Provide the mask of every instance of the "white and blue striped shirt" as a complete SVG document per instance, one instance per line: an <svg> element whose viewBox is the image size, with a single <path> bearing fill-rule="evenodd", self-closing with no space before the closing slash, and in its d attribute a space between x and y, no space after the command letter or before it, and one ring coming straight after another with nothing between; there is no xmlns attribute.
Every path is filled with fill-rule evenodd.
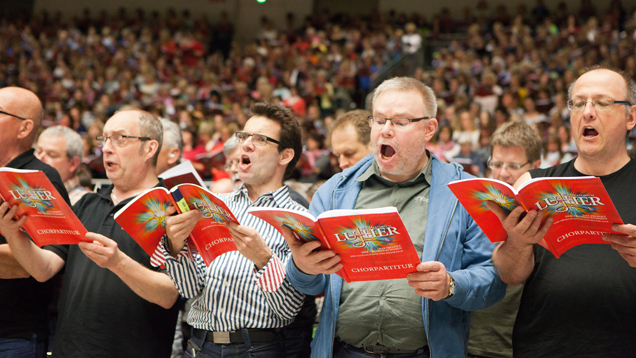
<svg viewBox="0 0 636 358"><path fill-rule="evenodd" d="M284 186L274 192L263 194L252 204L246 189L244 185L240 190L227 194L216 194L230 209L240 224L255 228L272 250L272 257L266 266L257 271L253 262L247 259L237 251L228 252L218 257L207 268L202 258L197 253L192 260L187 254L187 244L175 259L165 249L164 242L160 246L167 260L165 264L168 273L182 296L194 299L187 321L192 327L210 331L232 331L247 328L279 328L290 324L302 306L304 295L293 288L286 278L284 267L287 261L291 259L291 253L284 239L276 229L259 218L247 213L249 207L270 207L306 211L305 208L290 199L288 187Z"/></svg>

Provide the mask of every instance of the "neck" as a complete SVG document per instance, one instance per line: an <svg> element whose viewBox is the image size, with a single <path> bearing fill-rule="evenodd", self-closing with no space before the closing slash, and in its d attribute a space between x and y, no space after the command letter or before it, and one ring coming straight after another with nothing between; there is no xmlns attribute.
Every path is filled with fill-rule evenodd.
<svg viewBox="0 0 636 358"><path fill-rule="evenodd" d="M118 200L116 201L122 201L128 198L133 197L148 189L152 188L157 185L159 181L153 170L153 172L148 174L142 181L137 181L137 185L126 185L129 183L114 183L114 186L112 192Z"/></svg>
<svg viewBox="0 0 636 358"><path fill-rule="evenodd" d="M422 170L427 164L430 159L428 157L425 152L423 156L423 160L421 164L417 169L410 173L401 175L399 174L396 175L382 172L380 168L380 173L382 177L393 182L397 183L401 183L408 180L415 178Z"/></svg>
<svg viewBox="0 0 636 358"><path fill-rule="evenodd" d="M580 155L575 159L574 166L580 172L587 175L598 176L603 176L611 174L617 171L627 164L630 160L630 158L626 152L611 158L585 158Z"/></svg>

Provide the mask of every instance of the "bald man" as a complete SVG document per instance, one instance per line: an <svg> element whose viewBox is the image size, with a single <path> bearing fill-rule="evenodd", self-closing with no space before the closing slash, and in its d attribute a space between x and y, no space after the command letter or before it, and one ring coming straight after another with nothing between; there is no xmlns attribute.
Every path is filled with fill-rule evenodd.
<svg viewBox="0 0 636 358"><path fill-rule="evenodd" d="M45 347L49 332L48 315L47 309L53 298L56 280L40 283L31 277L15 260L4 236L0 235L0 357L45 357L46 353ZM22 88L10 87L0 89L0 151L0 166L21 169L42 170L68 204L69 198L61 177L55 169L37 159L32 148L34 140L40 126L43 112L40 101L36 95L30 91Z"/></svg>

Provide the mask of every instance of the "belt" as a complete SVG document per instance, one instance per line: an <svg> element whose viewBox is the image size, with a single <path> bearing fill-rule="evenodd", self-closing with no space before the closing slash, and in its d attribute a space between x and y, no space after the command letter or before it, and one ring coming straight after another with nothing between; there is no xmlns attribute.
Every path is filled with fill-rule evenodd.
<svg viewBox="0 0 636 358"><path fill-rule="evenodd" d="M338 340L337 342L348 350L355 351L362 353L381 354L411 354L424 353L428 354L428 346L413 350L406 349L402 349L387 347L379 344L366 346L362 348L359 348Z"/></svg>
<svg viewBox="0 0 636 358"><path fill-rule="evenodd" d="M197 339L201 339L205 336L204 341L211 342L217 344L223 344L244 343L244 340L242 331L216 332L197 329L193 327L193 334ZM278 338L277 333L281 331L281 329L246 329L248 333L251 342L267 342L272 341Z"/></svg>

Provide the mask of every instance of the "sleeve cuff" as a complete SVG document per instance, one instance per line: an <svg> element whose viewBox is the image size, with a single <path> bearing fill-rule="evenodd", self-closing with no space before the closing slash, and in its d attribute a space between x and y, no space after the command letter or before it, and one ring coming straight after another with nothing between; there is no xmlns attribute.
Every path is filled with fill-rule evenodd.
<svg viewBox="0 0 636 358"><path fill-rule="evenodd" d="M284 265L276 255L272 255L270 261L260 270L258 270L254 267L253 271L255 275L255 282L260 288L266 292L274 292L280 288L286 276Z"/></svg>
<svg viewBox="0 0 636 358"><path fill-rule="evenodd" d="M193 258L192 254L189 247L187 240L184 246L178 254L176 258L171 255L166 248L168 238L166 234L162 239L151 257L151 264L156 267L165 267L165 261L177 261L181 258L186 257Z"/></svg>

